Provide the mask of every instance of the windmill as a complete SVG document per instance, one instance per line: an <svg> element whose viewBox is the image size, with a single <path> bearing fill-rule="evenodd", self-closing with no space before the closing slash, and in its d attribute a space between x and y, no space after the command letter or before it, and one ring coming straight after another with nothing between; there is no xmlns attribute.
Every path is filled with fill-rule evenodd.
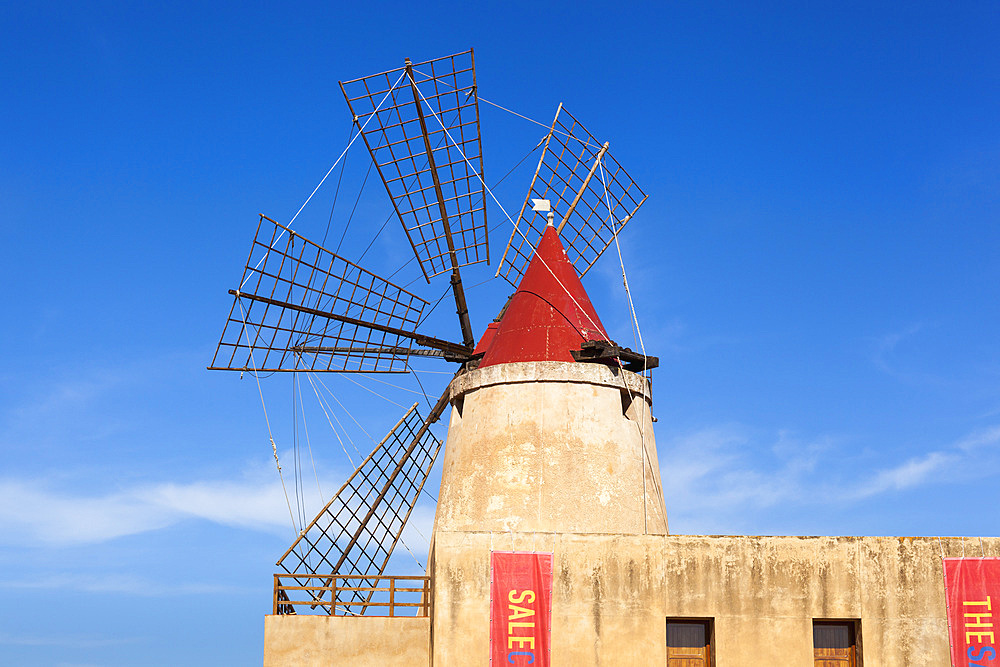
<svg viewBox="0 0 1000 667"><path fill-rule="evenodd" d="M234 302L209 369L254 373L406 373L412 357L432 357L457 366L456 377L477 366L503 313L488 326L478 345L467 305L461 270L490 262L487 204L503 211L513 229L495 274L517 287L548 228L553 227L562 240L568 262L581 277L587 273L645 201L646 195L612 156L608 142L598 140L560 104L544 138L538 162L517 219L510 218L485 181L474 54L470 51L418 63L406 60L403 67L340 83L357 134L365 145L427 284L447 273L459 323L454 339L446 340L421 332L429 301L310 240L287 226L261 215L239 287L230 291ZM383 574L443 444L430 430L449 404L448 386L424 417L415 405L408 409L276 563L288 575L324 573L376 577ZM649 371L657 359L615 344L595 325L572 356L578 361L621 365L633 371ZM338 608L363 614L373 593L369 590L330 590L315 598L310 608L333 614Z"/></svg>

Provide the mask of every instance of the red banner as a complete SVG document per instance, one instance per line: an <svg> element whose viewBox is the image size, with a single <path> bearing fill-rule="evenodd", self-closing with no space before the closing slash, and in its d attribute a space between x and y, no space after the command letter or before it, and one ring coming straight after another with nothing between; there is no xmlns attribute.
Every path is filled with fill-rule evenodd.
<svg viewBox="0 0 1000 667"><path fill-rule="evenodd" d="M497 667L502 665L550 667L551 598L553 577L552 554L524 552L491 552L491 617L490 646L491 664Z"/></svg>
<svg viewBox="0 0 1000 667"><path fill-rule="evenodd" d="M1000 613L1000 558L944 558L944 568L952 663L953 667L1000 667L1000 645L997 640L1000 625L995 627L993 604L997 605Z"/></svg>

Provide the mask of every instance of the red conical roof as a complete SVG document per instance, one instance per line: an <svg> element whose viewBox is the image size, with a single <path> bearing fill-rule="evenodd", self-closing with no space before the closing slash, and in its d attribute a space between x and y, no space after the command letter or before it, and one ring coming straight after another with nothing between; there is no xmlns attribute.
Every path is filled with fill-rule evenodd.
<svg viewBox="0 0 1000 667"><path fill-rule="evenodd" d="M548 226L544 233L517 290L511 298L480 363L480 367L506 363L533 361L574 361L569 350L579 350L585 340L610 340L573 266L569 261L555 228Z"/></svg>

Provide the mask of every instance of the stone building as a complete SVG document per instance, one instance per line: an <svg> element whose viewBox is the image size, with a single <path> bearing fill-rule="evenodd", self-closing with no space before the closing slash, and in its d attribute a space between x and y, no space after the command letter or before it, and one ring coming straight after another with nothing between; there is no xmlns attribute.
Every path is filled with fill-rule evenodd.
<svg viewBox="0 0 1000 667"><path fill-rule="evenodd" d="M479 367L455 378L450 387L451 412L429 562L427 615L401 617L270 615L265 620L265 665L488 666L491 656L491 555L497 551L551 555L551 593L546 642L508 639L507 664L595 665L666 665L670 667L851 667L942 667L951 664L941 556L961 556L968 549L1000 557L1000 540L914 537L693 536L669 534L650 411L653 398L648 380L616 363L575 361L571 354L586 340L607 336L553 228L548 228L522 282L498 323L487 331L478 349L483 355ZM545 644L545 656L533 651Z"/></svg>

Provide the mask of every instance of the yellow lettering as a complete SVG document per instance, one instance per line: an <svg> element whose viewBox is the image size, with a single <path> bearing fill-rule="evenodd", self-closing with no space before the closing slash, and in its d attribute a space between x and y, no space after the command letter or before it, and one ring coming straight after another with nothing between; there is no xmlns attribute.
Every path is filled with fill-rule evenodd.
<svg viewBox="0 0 1000 667"><path fill-rule="evenodd" d="M533 603L535 600L535 593L531 590L526 590L518 594L516 589L509 591L508 600L512 603Z"/></svg>
<svg viewBox="0 0 1000 667"><path fill-rule="evenodd" d="M531 608L527 608L514 605L510 605L511 614L507 619L511 621L534 615L535 611Z"/></svg>
<svg viewBox="0 0 1000 667"><path fill-rule="evenodd" d="M976 642L983 643L983 637L987 637L990 644L994 643L994 632L990 631L988 632L985 631L981 632L966 632L966 644L971 643L973 637L977 637Z"/></svg>
<svg viewBox="0 0 1000 667"><path fill-rule="evenodd" d="M989 611L991 608L991 596L987 596L986 601L963 601L963 606L985 606Z"/></svg>
<svg viewBox="0 0 1000 667"><path fill-rule="evenodd" d="M519 637L512 637L508 637L508 648L514 648L514 644L516 643L520 644L519 648L524 648L526 643L530 649L534 649L534 643L535 639L533 636Z"/></svg>
<svg viewBox="0 0 1000 667"><path fill-rule="evenodd" d="M973 623L966 621L965 623L965 627L993 627L992 622L986 622L981 619L985 618L990 620L993 616L988 611L983 613L965 613L964 616L966 619L973 618L977 621Z"/></svg>

